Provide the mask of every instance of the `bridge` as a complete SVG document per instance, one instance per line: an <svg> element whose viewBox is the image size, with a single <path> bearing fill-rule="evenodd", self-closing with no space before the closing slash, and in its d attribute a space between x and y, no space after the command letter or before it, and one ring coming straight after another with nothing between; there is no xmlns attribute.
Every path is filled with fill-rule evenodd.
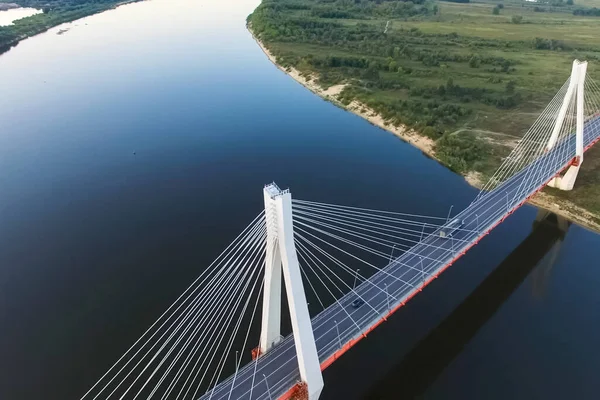
<svg viewBox="0 0 600 400"><path fill-rule="evenodd" d="M573 188L586 151L600 139L600 89L587 74L587 63L575 60L569 78L469 206L455 215L428 216L293 199L290 191L271 183L263 189L265 208L197 279L97 382L81 399L178 399L249 400L303 398L318 399L324 384L322 372L417 294L536 193L547 186L569 191Z"/></svg>
<svg viewBox="0 0 600 400"><path fill-rule="evenodd" d="M444 320L414 346L391 371L387 373L387 377L373 385L375 389L364 399L371 400L396 399L397 388L402 387L402 397L407 399L422 398L425 392L454 360L474 336L490 319L527 277L532 273L533 289L545 286L563 240L571 224L564 218L540 209L529 234Z"/></svg>

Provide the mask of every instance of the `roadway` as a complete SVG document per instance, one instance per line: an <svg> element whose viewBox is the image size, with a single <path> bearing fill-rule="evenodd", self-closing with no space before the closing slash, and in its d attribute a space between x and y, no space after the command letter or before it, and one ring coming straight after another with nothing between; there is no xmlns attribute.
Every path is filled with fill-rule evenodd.
<svg viewBox="0 0 600 400"><path fill-rule="evenodd" d="M466 224L450 238L441 238L437 231L404 253L312 319L314 335L321 364L323 369L354 343L359 340L447 268L529 198L546 185L548 181L570 164L575 155L575 135L572 135L496 188L482 196L454 218L462 218ZM266 354L245 366L200 398L204 399L226 400L233 399L253 400L276 399L283 395L299 381L299 375L293 338L291 334ZM600 138L600 118L596 117L584 125L584 149L588 148ZM349 304L357 297L363 298L365 304L355 309Z"/></svg>

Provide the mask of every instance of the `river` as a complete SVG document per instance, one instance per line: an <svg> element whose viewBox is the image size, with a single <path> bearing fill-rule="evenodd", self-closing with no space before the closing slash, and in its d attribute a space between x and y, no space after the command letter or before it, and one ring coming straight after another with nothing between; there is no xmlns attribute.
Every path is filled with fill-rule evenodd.
<svg viewBox="0 0 600 400"><path fill-rule="evenodd" d="M69 24L67 33L56 35L64 26L27 40L0 57L2 92L0 99L0 366L0 398L9 400L78 399L262 208L262 185L274 181L301 199L441 216L467 205L477 192L462 179L402 141L310 93L271 64L245 29L245 19L258 1L202 2L194 0L154 0L125 6ZM325 371L323 399L400 398L404 395L431 399L462 398L598 398L600 362L600 236L572 224L563 237L543 227L530 236L537 210L528 204L518 211L389 320Z"/></svg>

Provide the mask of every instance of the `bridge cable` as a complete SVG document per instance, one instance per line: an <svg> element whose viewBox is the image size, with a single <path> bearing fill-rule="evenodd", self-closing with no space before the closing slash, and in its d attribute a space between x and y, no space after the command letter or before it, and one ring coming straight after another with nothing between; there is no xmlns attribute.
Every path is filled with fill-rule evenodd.
<svg viewBox="0 0 600 400"><path fill-rule="evenodd" d="M477 201L488 191L507 179L530 162L530 160L537 157L541 149L545 147L547 143L548 133L548 128L553 125L567 90L570 79L569 78L542 112L520 141L519 143L488 181L482 188L474 201Z"/></svg>
<svg viewBox="0 0 600 400"><path fill-rule="evenodd" d="M188 318L191 313L197 311L203 297L206 292L208 297L214 289L220 287L220 284L222 284L222 279L227 275L225 274L220 277L218 281L213 286L207 285L203 291L193 300L187 308L187 314L182 314L183 320L184 321ZM131 374L149 353L159 342L156 342L150 349L140 360L129 373L125 376L121 382L107 397L111 397L118 388ZM168 328L166 332L159 338L159 341L164 337L164 335L172 328ZM179 330L183 323L180 323L175 332ZM170 338L166 340L170 342ZM172 323L171 327L175 326ZM229 268L227 271L231 270ZM230 283L232 281L229 279Z"/></svg>
<svg viewBox="0 0 600 400"><path fill-rule="evenodd" d="M223 266L227 266L229 257L236 254L256 231L257 227L264 222L262 211L236 238L198 278L193 282L159 318L125 353L96 383L81 399L85 399L94 392L98 391L94 397L95 400L110 386L115 386L114 380L122 374L132 361L139 360L108 396L109 399L128 378L131 374L166 335L171 334L156 353L159 354L164 349L164 345L170 343L174 333L180 332L182 326L188 321L194 312L199 312L197 301L203 298L215 288L216 283L222 282L227 273ZM158 336L158 341L148 349L149 343ZM125 358L129 357L126 363L119 368ZM146 349L146 354L140 357L140 353ZM129 385L131 389L137 379ZM107 382L110 374L115 374ZM129 389L120 397L123 398ZM100 389L99 385L104 385Z"/></svg>
<svg viewBox="0 0 600 400"><path fill-rule="evenodd" d="M343 220L348 220L355 223L361 223L367 225L373 225L379 227L385 227L379 229L389 228L388 231L407 233L407 235L422 237L421 232L423 228L435 230L445 225L446 221L434 224L420 221L408 221L397 222L384 217L382 219L375 216L364 215L359 213L350 213L334 209L322 210L314 208L301 206L294 206L294 212L297 214L308 215L316 217ZM389 224L388 221L392 223L397 223L411 227L404 227ZM457 230L464 231L464 227ZM418 229L412 228L417 226Z"/></svg>
<svg viewBox="0 0 600 400"><path fill-rule="evenodd" d="M105 373L82 397L81 400L85 400L89 394L93 392L115 368L122 361L128 356L131 352L152 330L155 327L175 308L174 313L176 313L181 307L206 280L211 279L210 273L212 269L218 267L223 259L229 255L236 247L240 242L263 216L264 211L261 211L252 221L232 242L194 281L142 335ZM158 331L165 325L174 314L172 314L159 326ZM111 379L100 391L100 395L112 381ZM150 339L156 335L156 331L146 342L141 348L144 348ZM133 355L135 356L140 350ZM179 304L182 299L184 300Z"/></svg>
<svg viewBox="0 0 600 400"><path fill-rule="evenodd" d="M408 230L403 228L399 228L403 231L398 232L398 228L396 230L388 228L389 225L375 223L370 221L359 223L354 221L352 217L350 222L342 218L334 219L319 214L307 213L301 211L297 211L295 217L306 222L310 222L341 231L343 228L333 226L326 222L335 223L351 228L378 234L399 240L408 242L411 244L405 244L389 239L378 239L389 244L378 243L390 247L398 247L403 246L407 248L411 248L416 244L422 243L422 239L440 229L443 226L429 226L423 225L422 229L412 229ZM407 237L394 235L388 232L399 234L403 234L407 236L414 236L419 238L419 240L413 239ZM464 229L456 227L455 232L473 232L472 230ZM343 230L347 234L358 236L356 231ZM365 225L372 227L372 229L365 227ZM425 231L425 227L432 230ZM463 239L457 239L459 242ZM375 230L380 229L380 231Z"/></svg>
<svg viewBox="0 0 600 400"><path fill-rule="evenodd" d="M159 369L182 339L194 323L196 323L200 317L200 310L198 310L196 315L191 321L185 328L173 346L169 349L167 353L163 358L163 359L155 369L139 391L135 396L134 399L142 392L145 387L150 381L154 375L158 372ZM144 369L138 376L134 382L135 383L143 373L156 358L162 349L166 347L166 346L171 339L171 337L161 348L149 363ZM238 280L238 285L236 286L237 290L233 292L236 293L239 289L240 285L245 281L243 277ZM214 300L213 298L213 303L219 304L215 299L219 299L216 296ZM205 331L212 332L212 330L209 326ZM247 276L248 271L245 272L245 268L241 268L240 271L244 271ZM206 314L204 317L205 320L209 318ZM154 394L151 392L150 397ZM126 393L121 397L122 399ZM159 381L159 384L163 382ZM189 338L188 341L189 344Z"/></svg>

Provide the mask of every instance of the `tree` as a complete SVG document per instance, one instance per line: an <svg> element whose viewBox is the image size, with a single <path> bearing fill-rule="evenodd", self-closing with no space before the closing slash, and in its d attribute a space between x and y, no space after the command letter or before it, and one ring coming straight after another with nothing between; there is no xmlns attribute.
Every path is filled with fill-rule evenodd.
<svg viewBox="0 0 600 400"><path fill-rule="evenodd" d="M493 8L492 13L494 15L498 15L500 14L500 10L497 6Z"/></svg>
<svg viewBox="0 0 600 400"><path fill-rule="evenodd" d="M572 0L567 0L566 3L568 5L574 5L574 1Z"/></svg>
<svg viewBox="0 0 600 400"><path fill-rule="evenodd" d="M522 22L523 18L521 15L513 15L511 19L512 23L515 24L520 24Z"/></svg>
<svg viewBox="0 0 600 400"><path fill-rule="evenodd" d="M500 3L496 6L500 9L503 9L504 8L504 4Z"/></svg>
<svg viewBox="0 0 600 400"><path fill-rule="evenodd" d="M437 139L439 136L438 132L431 126L427 126L423 129L422 133L426 136L433 139Z"/></svg>
<svg viewBox="0 0 600 400"><path fill-rule="evenodd" d="M512 80L507 83L505 89L506 87L506 92L510 94L514 93L515 88L516 86L516 82Z"/></svg>
<svg viewBox="0 0 600 400"><path fill-rule="evenodd" d="M470 58L469 63L470 67L473 68L478 68L480 64L480 61L478 56L474 55Z"/></svg>

